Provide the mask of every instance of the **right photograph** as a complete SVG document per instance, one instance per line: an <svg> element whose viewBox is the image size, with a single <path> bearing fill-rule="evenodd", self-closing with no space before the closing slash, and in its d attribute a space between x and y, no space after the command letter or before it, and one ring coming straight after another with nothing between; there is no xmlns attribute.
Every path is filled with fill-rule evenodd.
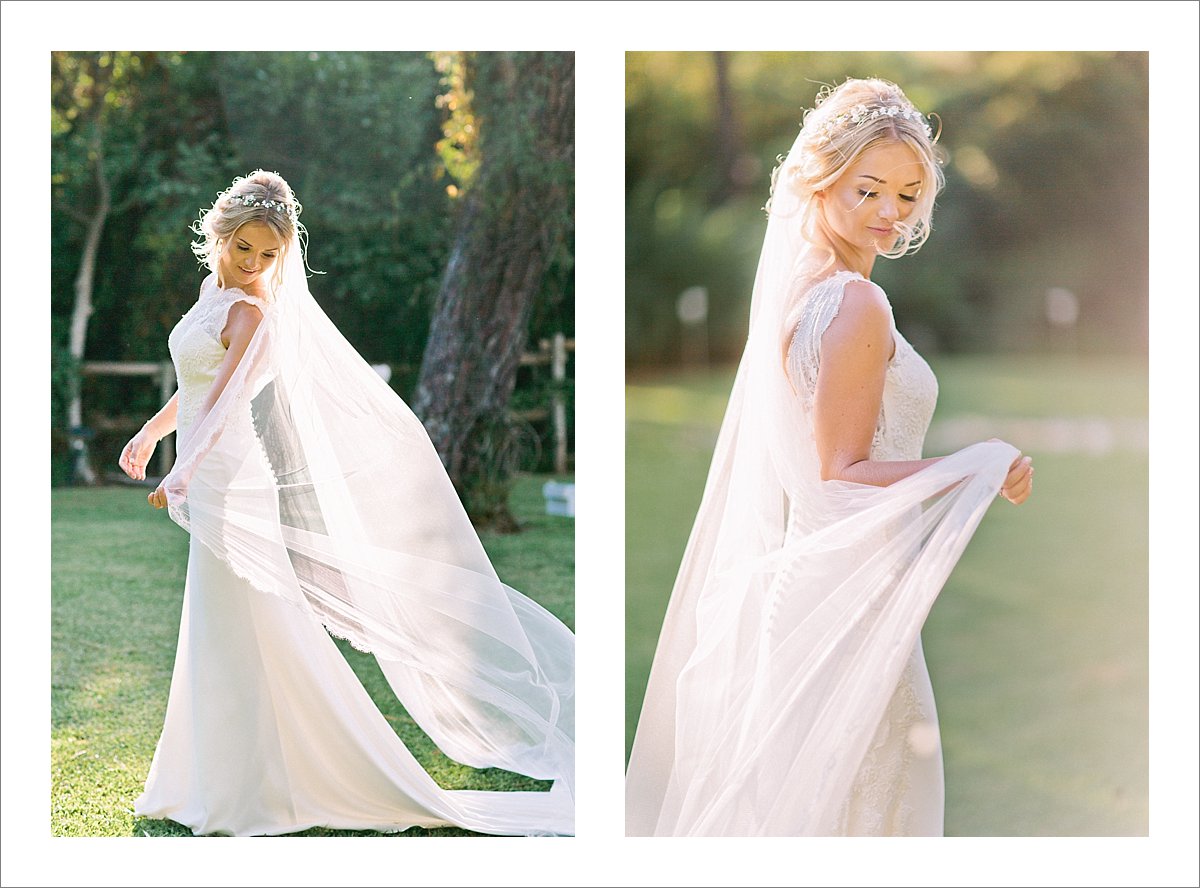
<svg viewBox="0 0 1200 888"><path fill-rule="evenodd" d="M632 836L1105 836L1148 835L1148 295L1148 52L755 53L751 52L626 53L626 834Z"/></svg>

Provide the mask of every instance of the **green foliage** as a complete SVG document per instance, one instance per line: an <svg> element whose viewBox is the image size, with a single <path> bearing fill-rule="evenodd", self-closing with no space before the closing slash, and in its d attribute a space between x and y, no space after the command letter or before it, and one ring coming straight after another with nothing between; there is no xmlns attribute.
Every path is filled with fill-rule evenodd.
<svg viewBox="0 0 1200 888"><path fill-rule="evenodd" d="M441 74L441 84L445 92L437 96L436 105L446 113L442 128L443 136L435 146L447 173L457 183L447 186L448 193L455 197L465 191L472 181L480 163L480 153L478 147L478 129L472 107L473 93L467 86L467 54L456 52L438 52L432 54L437 71Z"/></svg>
<svg viewBox="0 0 1200 888"><path fill-rule="evenodd" d="M935 234L916 256L876 264L875 277L890 293L903 329L928 350L1044 350L1055 346L1043 307L1048 288L1065 286L1079 297L1082 313L1072 348L1142 353L1147 349L1147 281L1148 62L1146 53L928 53L728 53L739 157L732 170L733 193L725 199L718 162L716 68L712 53L629 53L626 70L627 362L655 365L678 360L680 327L674 315L674 300L689 286L709 289L711 345L714 361L739 353L745 338L747 308L765 219L760 209L767 198L770 172L792 141L821 84L836 84L848 77L881 77L898 82L920 109L936 112L944 123L941 144L948 151L947 183L934 217Z"/></svg>
<svg viewBox="0 0 1200 888"><path fill-rule="evenodd" d="M232 179L259 167L279 171L292 184L305 207L301 218L311 234L309 266L324 273L309 280L316 298L340 330L367 360L399 368L392 385L408 397L428 334L431 309L447 259L457 206L446 188L467 185L481 156L470 106L474 88L463 81L462 53L284 52L58 53L52 56L52 314L59 325L70 316L85 231L84 218L96 205L96 147L100 144L113 202L101 240L85 354L88 360L166 360L166 335L194 301L203 274L189 248L190 225ZM84 379L85 422L116 414L144 418L159 407L157 386L136 380ZM531 322L531 338L573 331L573 246L561 244ZM54 355L54 397L61 397L70 369ZM107 453L113 443L106 438L95 445Z"/></svg>
<svg viewBox="0 0 1200 888"><path fill-rule="evenodd" d="M539 443L531 424L510 415L479 420L472 428L471 437L465 450L467 466L458 479L456 489L471 520L476 526L502 533L516 533L522 528L508 506L510 494L517 479L515 473L523 466L538 463Z"/></svg>
<svg viewBox="0 0 1200 888"><path fill-rule="evenodd" d="M79 378L77 362L69 349L67 324L64 319L54 317L52 325L51 374L51 459L51 485L56 486L66 483L70 473L70 456L67 429L68 409Z"/></svg>
<svg viewBox="0 0 1200 888"><path fill-rule="evenodd" d="M554 470L555 445L552 406L556 398L561 400L565 410L567 433L568 453L573 452L573 437L575 406L575 387L573 377L568 370L567 378L557 381L553 379L548 364L519 369L517 385L509 404L510 414L526 415L527 430L522 455L516 464L519 471L549 472ZM568 368L572 365L569 357Z"/></svg>
<svg viewBox="0 0 1200 888"><path fill-rule="evenodd" d="M311 268L327 273L310 281L314 293L337 326L368 361L418 362L445 255L451 209L434 148L440 134L441 114L435 102L440 80L431 60L423 53L313 53L223 53L216 74L229 140L246 171L255 166L276 170L291 182L304 206L302 217L312 236L309 258Z"/></svg>
<svg viewBox="0 0 1200 888"><path fill-rule="evenodd" d="M55 835L188 836L190 832L176 823L135 818L131 808L143 786L164 717L178 631L188 546L187 535L162 514L146 506L144 489L56 490L52 495L52 549L51 833ZM540 489L545 477L526 477L519 480L510 504L528 531L518 536L482 536L499 576L512 587L523 590L570 626L574 623L574 521L543 514ZM546 784L496 769L476 771L449 760L422 733L390 691L373 658L338 644L382 712L425 769L445 788L492 790L537 790ZM423 830L415 827L402 835L472 835L462 829ZM314 829L298 835L382 835L375 833Z"/></svg>
<svg viewBox="0 0 1200 888"><path fill-rule="evenodd" d="M52 326L51 379L51 412L52 422L55 427L65 427L68 409L78 375L77 363L68 346L68 325L65 319L54 316Z"/></svg>

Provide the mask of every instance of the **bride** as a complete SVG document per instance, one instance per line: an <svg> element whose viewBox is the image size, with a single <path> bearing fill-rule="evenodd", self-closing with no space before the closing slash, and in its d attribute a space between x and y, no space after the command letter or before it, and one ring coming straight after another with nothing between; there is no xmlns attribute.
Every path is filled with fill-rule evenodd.
<svg viewBox="0 0 1200 888"><path fill-rule="evenodd" d="M574 635L551 614L499 581L419 420L350 346L316 304L307 288L298 201L280 175L259 170L233 182L196 224L194 249L210 270L196 301L168 337L179 391L126 445L119 465L139 481L159 439L177 430L179 458L149 500L191 533L179 642L165 722L136 814L179 821L197 834L282 834L314 827L394 831L451 824L493 834L572 834L574 819ZM389 684L413 718L447 756L474 767L497 767L553 782L550 792L443 791L422 769L375 706L330 637L330 632L374 654Z"/></svg>
<svg viewBox="0 0 1200 888"><path fill-rule="evenodd" d="M625 780L627 832L632 835L942 835L944 801L941 753L935 706L918 634L929 608L996 493L1018 505L1030 495L1032 461L995 439L942 458L921 458L938 388L931 369L897 330L886 294L869 280L876 256L894 258L916 250L931 231L932 208L943 179L932 129L898 87L884 80L850 80L820 96L773 181L768 225L754 287L749 336L720 433L702 502L665 617Z"/></svg>

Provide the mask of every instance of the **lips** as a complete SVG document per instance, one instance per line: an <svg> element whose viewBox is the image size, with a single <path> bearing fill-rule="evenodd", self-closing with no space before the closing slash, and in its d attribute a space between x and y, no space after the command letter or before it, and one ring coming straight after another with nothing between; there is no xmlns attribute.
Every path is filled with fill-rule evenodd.
<svg viewBox="0 0 1200 888"><path fill-rule="evenodd" d="M884 236L892 234L894 230L891 228L883 228L869 227L869 229L877 234L877 235Z"/></svg>

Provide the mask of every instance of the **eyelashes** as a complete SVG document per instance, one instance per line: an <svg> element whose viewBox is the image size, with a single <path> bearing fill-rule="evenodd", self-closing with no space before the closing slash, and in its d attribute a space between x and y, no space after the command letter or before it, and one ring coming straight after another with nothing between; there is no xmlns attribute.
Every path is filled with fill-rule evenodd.
<svg viewBox="0 0 1200 888"><path fill-rule="evenodd" d="M249 248L244 245L238 244L235 248L241 252L249 252ZM264 253L263 258L268 260L276 258L277 253Z"/></svg>
<svg viewBox="0 0 1200 888"><path fill-rule="evenodd" d="M866 191L859 189L858 194L864 198L873 198L878 196L878 192L872 191ZM899 195L900 199L910 203L915 203L917 200L917 196L904 195Z"/></svg>

